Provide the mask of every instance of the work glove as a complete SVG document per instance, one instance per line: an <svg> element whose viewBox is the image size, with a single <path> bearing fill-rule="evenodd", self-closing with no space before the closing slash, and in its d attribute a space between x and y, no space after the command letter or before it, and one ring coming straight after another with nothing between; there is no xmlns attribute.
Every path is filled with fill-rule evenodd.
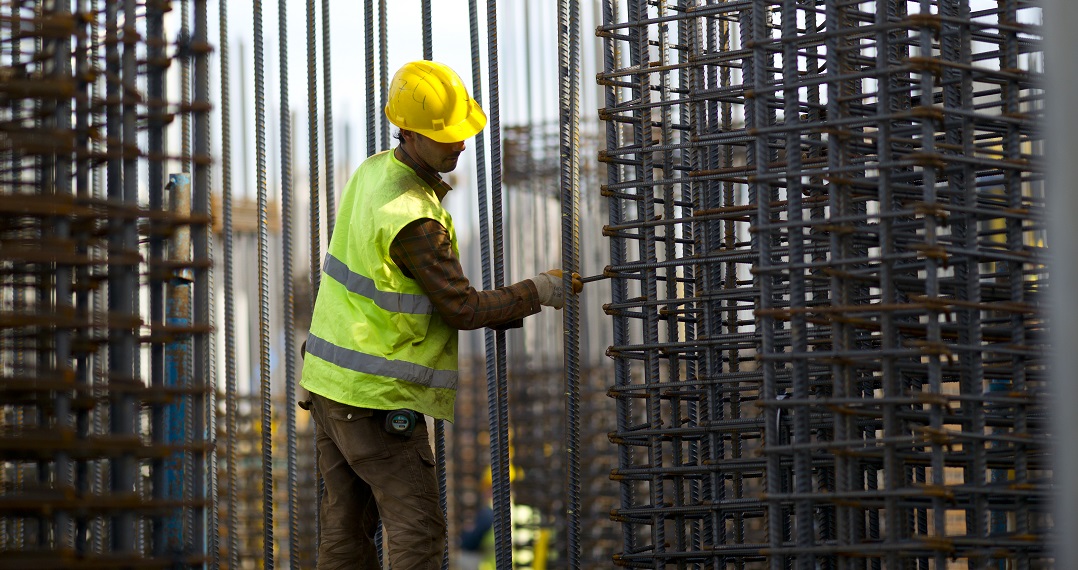
<svg viewBox="0 0 1078 570"><path fill-rule="evenodd" d="M549 306L558 309L563 309L565 301L565 295L563 289L563 271L559 269L553 269L540 274L532 279L538 292L540 305ZM583 287L583 283L580 277L577 273L573 273L572 278L573 295L579 293Z"/></svg>

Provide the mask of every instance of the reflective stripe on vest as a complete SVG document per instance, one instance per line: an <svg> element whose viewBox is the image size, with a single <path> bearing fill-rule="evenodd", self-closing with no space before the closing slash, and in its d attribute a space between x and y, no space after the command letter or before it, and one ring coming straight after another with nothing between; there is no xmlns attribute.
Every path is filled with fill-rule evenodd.
<svg viewBox="0 0 1078 570"><path fill-rule="evenodd" d="M458 371L436 370L416 364L398 360L390 360L337 346L312 334L308 336L306 348L307 352L343 368L363 373L394 378L430 387L455 389L458 381Z"/></svg>
<svg viewBox="0 0 1078 570"><path fill-rule="evenodd" d="M325 273L344 285L347 290L372 300L378 306L384 310L401 313L416 314L429 314L433 307L427 295L418 295L403 293L385 292L378 289L373 280L350 270L347 265L332 255L327 253L324 269Z"/></svg>

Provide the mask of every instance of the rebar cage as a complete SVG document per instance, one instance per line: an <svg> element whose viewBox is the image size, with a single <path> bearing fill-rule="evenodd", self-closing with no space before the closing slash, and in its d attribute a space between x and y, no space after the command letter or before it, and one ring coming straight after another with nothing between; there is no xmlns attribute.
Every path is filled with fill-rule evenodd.
<svg viewBox="0 0 1078 570"><path fill-rule="evenodd" d="M1034 567L1048 565L1046 501L1050 476L1046 462L1044 329L1038 306L1045 285L1042 171L1039 8L1034 2L958 0L736 0L720 2L629 0L604 7L605 70L598 79L606 89L607 150L610 244L616 385L621 503L614 516L623 526L624 549L614 560L627 567L792 568L861 568Z"/></svg>
<svg viewBox="0 0 1078 570"><path fill-rule="evenodd" d="M162 28L168 2L34 1L0 1L0 316L0 441L2 493L0 500L0 566L11 568L75 566L126 567L148 562L196 565L216 557L217 534L214 437L216 422L212 363L210 281L208 88L206 2L184 3L180 41L169 45Z"/></svg>

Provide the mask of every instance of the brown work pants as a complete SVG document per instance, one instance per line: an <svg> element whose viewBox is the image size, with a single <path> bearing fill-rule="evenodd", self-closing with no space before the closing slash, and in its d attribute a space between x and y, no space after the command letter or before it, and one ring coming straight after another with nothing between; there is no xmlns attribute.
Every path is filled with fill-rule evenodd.
<svg viewBox="0 0 1078 570"><path fill-rule="evenodd" d="M383 428L385 412L346 405L312 394L312 411L316 425L316 441L319 467L326 486L321 505L321 534L317 566L318 570L341 569L375 570L379 567L374 539L380 514L384 530L384 550L392 570L440 570L445 544L446 523L440 505L435 463L428 439L428 432L422 416L411 438L388 434Z"/></svg>

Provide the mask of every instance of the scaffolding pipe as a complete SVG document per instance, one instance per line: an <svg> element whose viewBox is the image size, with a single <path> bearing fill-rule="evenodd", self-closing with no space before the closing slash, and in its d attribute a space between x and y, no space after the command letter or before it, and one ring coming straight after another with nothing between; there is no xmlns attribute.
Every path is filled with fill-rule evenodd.
<svg viewBox="0 0 1078 570"><path fill-rule="evenodd" d="M173 447L173 451L163 467L165 489L160 498L178 502L184 498L184 443L189 434L185 420L189 413L189 403L182 396L178 401L166 405L164 411L164 427L162 443ZM194 275L190 269L179 269L174 271L167 285L165 325L179 329L189 329L193 322L193 289ZM164 386L180 394L193 385L193 338L177 336L165 345L165 364L166 376ZM163 554L176 555L184 550L186 538L185 518L183 509L176 508L164 521L163 543L155 546ZM170 174L169 179L169 212L178 217L189 217L191 213L191 180L189 174ZM191 227L178 227L168 242L168 261L178 265L188 265L192 258Z"/></svg>

